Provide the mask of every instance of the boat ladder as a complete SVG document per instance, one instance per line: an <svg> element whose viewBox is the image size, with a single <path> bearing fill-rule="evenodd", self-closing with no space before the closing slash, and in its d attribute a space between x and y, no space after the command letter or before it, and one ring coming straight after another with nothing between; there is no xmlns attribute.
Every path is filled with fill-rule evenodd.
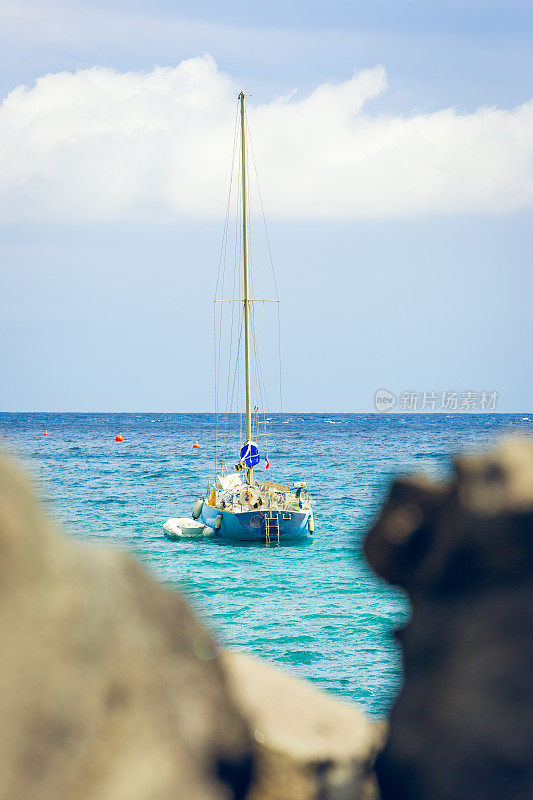
<svg viewBox="0 0 533 800"><path fill-rule="evenodd" d="M268 546L271 542L275 542L279 544L280 538L279 519L279 515L271 513L265 516L265 542Z"/></svg>

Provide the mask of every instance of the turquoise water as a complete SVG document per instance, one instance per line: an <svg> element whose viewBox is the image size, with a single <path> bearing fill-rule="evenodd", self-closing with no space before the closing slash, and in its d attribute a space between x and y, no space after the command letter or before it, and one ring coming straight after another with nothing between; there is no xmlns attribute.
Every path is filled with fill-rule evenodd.
<svg viewBox="0 0 533 800"><path fill-rule="evenodd" d="M161 525L171 516L190 515L195 500L204 493L213 472L213 415L205 414L0 414L2 448L20 457L33 476L52 513L74 534L132 551L160 579L183 590L224 645L254 653L359 704L375 717L385 714L399 681L399 657L390 633L405 617L407 609L403 596L382 584L365 565L358 546L369 522L376 513L391 477L398 472L421 471L440 477L448 472L450 453L483 446L499 435L533 431L533 414L507 415L381 415L291 414L270 419L271 441L283 442L284 455L271 444L269 478L306 478L315 501L315 535L311 544L279 547L224 545L209 541L170 542L162 536ZM119 445L113 440L118 432L125 438ZM196 438L202 446L198 452L191 448Z"/></svg>

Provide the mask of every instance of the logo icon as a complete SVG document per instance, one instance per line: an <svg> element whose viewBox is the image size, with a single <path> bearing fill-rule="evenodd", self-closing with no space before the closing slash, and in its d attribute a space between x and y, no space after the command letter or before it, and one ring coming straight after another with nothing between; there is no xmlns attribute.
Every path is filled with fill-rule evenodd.
<svg viewBox="0 0 533 800"><path fill-rule="evenodd" d="M386 412L393 408L396 402L395 396L389 391L385 389L378 389L375 394L375 399L374 401L376 410L379 412Z"/></svg>

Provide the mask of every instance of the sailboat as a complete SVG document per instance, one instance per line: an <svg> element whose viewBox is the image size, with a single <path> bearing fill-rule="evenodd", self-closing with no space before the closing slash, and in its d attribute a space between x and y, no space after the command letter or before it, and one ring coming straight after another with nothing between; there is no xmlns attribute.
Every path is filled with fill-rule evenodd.
<svg viewBox="0 0 533 800"><path fill-rule="evenodd" d="M305 539L313 534L314 524L311 501L306 481L296 480L291 485L258 478L254 473L261 461L260 449L252 434L257 432L257 425L252 424L252 385L251 381L252 331L251 306L255 301L251 296L249 240L245 95L243 91L239 94L240 138L240 159L242 215L242 297L236 302L241 303L244 340L244 350L241 368L244 380L245 438L241 443L236 462L230 472L222 466L222 472L208 488L207 494L196 502L191 520L169 520L163 528L170 538L176 538L180 535L213 536L231 540L263 542L267 544ZM265 461L267 470L269 466L267 451ZM236 139L237 144L238 119L236 119Z"/></svg>

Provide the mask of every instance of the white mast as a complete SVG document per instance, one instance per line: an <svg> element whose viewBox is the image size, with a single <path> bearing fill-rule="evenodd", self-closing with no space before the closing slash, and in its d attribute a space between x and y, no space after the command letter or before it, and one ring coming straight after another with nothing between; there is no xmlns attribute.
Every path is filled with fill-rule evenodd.
<svg viewBox="0 0 533 800"><path fill-rule="evenodd" d="M251 397L250 374L250 309L249 286L248 251L247 193L246 178L245 98L244 91L239 94L241 122L242 196L243 247L243 260L244 264L243 287L244 308L245 370L246 429L246 442L251 441Z"/></svg>

